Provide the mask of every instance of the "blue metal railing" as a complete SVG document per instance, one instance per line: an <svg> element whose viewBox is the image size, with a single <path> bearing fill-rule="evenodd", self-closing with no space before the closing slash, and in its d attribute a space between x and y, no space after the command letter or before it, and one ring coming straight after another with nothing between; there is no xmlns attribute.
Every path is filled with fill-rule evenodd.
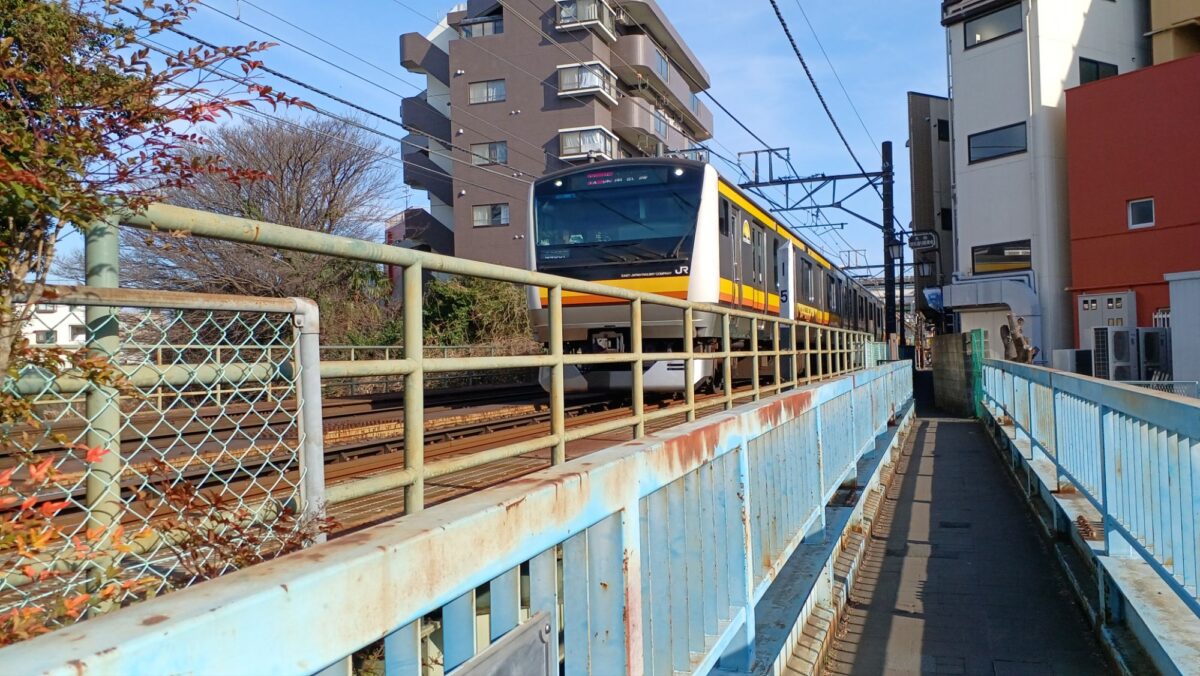
<svg viewBox="0 0 1200 676"><path fill-rule="evenodd" d="M314 673L383 638L387 674L420 675L422 662L442 664L448 673L487 657L488 646L535 621L554 665L561 657L566 674L705 673L723 658L745 667L752 656L756 602L815 523L823 523L826 502L912 398L911 363L894 362L776 396L599 452L496 487L157 599L3 650L4 665L19 673L232 673Z"/></svg>
<svg viewBox="0 0 1200 676"><path fill-rule="evenodd" d="M985 402L996 411L1012 419L1017 435L1053 463L1059 475L1074 485L1101 514L1104 524L1105 549L1110 555L1141 557L1194 612L1200 611L1200 402L1127 385L1032 366L989 360L983 366Z"/></svg>

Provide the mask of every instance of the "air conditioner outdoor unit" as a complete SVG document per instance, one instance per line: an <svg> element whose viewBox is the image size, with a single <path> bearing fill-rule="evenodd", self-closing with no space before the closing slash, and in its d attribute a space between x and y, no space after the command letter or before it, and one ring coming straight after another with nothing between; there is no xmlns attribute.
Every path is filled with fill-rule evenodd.
<svg viewBox="0 0 1200 676"><path fill-rule="evenodd" d="M1093 374L1096 378L1119 381L1128 381L1137 380L1140 376L1138 361L1138 350L1137 329L1105 326L1094 328Z"/></svg>
<svg viewBox="0 0 1200 676"><path fill-rule="evenodd" d="M1075 374L1091 376L1093 371L1093 350L1060 349L1053 352L1052 363L1053 368L1062 371Z"/></svg>
<svg viewBox="0 0 1200 676"><path fill-rule="evenodd" d="M1149 327L1138 328L1138 359L1141 371L1139 379L1144 381L1161 380L1171 380L1171 334L1169 328Z"/></svg>

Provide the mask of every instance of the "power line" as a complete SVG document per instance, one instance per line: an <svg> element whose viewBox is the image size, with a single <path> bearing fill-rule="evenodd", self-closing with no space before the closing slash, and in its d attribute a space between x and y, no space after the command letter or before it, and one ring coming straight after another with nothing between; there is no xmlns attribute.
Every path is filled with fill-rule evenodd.
<svg viewBox="0 0 1200 676"><path fill-rule="evenodd" d="M402 94L358 74L346 68L274 34L239 17L232 15L201 1L200 4L232 20L236 21L315 59L350 75L366 83L401 99L405 98ZM442 139L427 133L407 127L400 121L379 114L311 86L265 67L259 66L264 70L317 93L401 127L413 133L439 141L451 147L456 147L447 139ZM521 173L525 172L504 162L492 162ZM457 148L474 157L481 157L469 149ZM524 155L518 151L515 151L518 155ZM404 83L415 88L411 83Z"/></svg>
<svg viewBox="0 0 1200 676"><path fill-rule="evenodd" d="M868 173L851 146L832 112L796 42L776 0L769 0L774 10L778 20L815 93L835 131L856 166L862 174ZM882 199L882 194L878 186L872 182L871 186L876 194ZM893 216L894 223L902 230L904 230L897 217Z"/></svg>
<svg viewBox="0 0 1200 676"><path fill-rule="evenodd" d="M271 12L248 0L241 0L250 6L378 71L387 75L418 92L423 92L422 88L399 77L394 73L339 46L276 14ZM511 132L463 108L456 108L457 111L506 135L527 145L543 155L565 165L569 163L546 151L543 146ZM233 17L214 7L206 5L212 9L276 39L323 62L329 62L307 50L272 34L238 17ZM530 72L480 45L474 45L479 49L506 63L540 83L541 79ZM436 25L440 24L405 4L397 1L397 4L424 19L432 21ZM537 162L542 160L517 151L517 154ZM403 99L403 96L393 91L384 90ZM573 100L582 101L577 95L569 95ZM377 83L367 80L369 84L381 88ZM467 125L463 126L474 131L480 131ZM339 69L345 71L341 66L330 64ZM360 79L364 79L355 74Z"/></svg>
<svg viewBox="0 0 1200 676"><path fill-rule="evenodd" d="M795 0L796 4L816 43L850 106L857 118L863 130L871 142L877 153L881 154L880 147L874 138L863 119L821 41L800 0Z"/></svg>
<svg viewBox="0 0 1200 676"><path fill-rule="evenodd" d="M776 14L778 20L815 93L835 131L860 172L864 174L868 173L851 146L831 110L822 93L787 24L776 0L769 0Z"/></svg>
<svg viewBox="0 0 1200 676"><path fill-rule="evenodd" d="M317 106L312 106L314 112L350 125L362 130L401 144L411 146L451 161L470 166L515 181L524 185L531 185L532 182L484 167L471 164L464 160L454 157L450 154L423 147L413 142L364 125L350 118L343 117ZM460 182L521 200L526 199L504 191L478 185L454 176L442 170L435 171L422 166L423 170L439 174ZM244 84L248 84L252 81L214 66L204 68L228 80ZM171 52L160 44L156 47L152 46L153 42L143 37L141 44L167 56L173 56Z"/></svg>

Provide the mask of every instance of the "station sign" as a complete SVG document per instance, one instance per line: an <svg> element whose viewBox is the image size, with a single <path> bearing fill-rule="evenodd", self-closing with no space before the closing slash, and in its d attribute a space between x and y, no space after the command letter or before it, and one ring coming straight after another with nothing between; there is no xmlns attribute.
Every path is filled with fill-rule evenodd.
<svg viewBox="0 0 1200 676"><path fill-rule="evenodd" d="M938 242L937 233L926 231L912 233L908 238L908 245L911 250L916 251L928 251L938 249Z"/></svg>

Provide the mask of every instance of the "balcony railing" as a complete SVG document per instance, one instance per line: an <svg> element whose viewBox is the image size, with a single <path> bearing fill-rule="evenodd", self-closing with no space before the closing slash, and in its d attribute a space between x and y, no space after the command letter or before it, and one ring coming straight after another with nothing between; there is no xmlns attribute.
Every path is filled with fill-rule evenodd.
<svg viewBox="0 0 1200 676"><path fill-rule="evenodd" d="M579 159L587 157L602 157L606 159L612 159L616 140L608 130L601 128L593 128L589 129L564 131L559 133L560 159Z"/></svg>
<svg viewBox="0 0 1200 676"><path fill-rule="evenodd" d="M600 63L559 67L558 72L558 87L560 96L569 96L593 93L600 95L608 99L614 105L617 101L616 77Z"/></svg>
<svg viewBox="0 0 1200 676"><path fill-rule="evenodd" d="M569 30L582 27L597 26L601 29L601 35L611 41L615 41L617 37L616 26L616 14L603 0L561 0L557 3L556 12L556 30Z"/></svg>

